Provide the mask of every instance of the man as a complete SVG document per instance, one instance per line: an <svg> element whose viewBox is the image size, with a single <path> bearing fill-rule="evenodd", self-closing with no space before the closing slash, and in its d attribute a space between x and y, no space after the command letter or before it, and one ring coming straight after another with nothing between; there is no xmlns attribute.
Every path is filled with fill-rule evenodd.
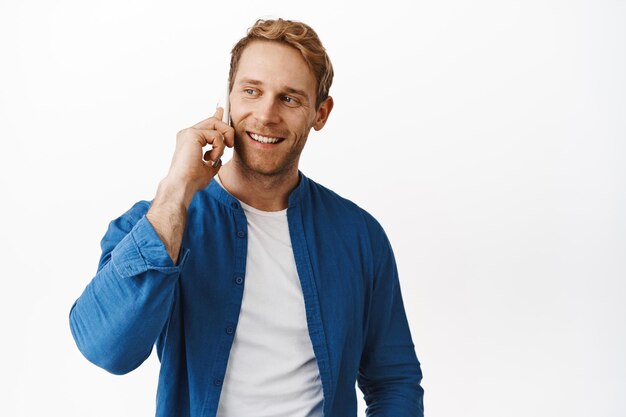
<svg viewBox="0 0 626 417"><path fill-rule="evenodd" d="M334 105L328 94L333 75L332 65L314 30L301 23L278 19L257 22L233 49L229 82L232 127L221 121L224 109L218 108L214 116L178 133L171 166L151 203L140 202L111 224L102 242L102 255L97 274L71 309L70 326L79 349L90 361L114 374L124 374L138 367L149 355L155 342L161 364L157 400L157 416L332 416L356 416L355 380L364 394L369 416L423 416L421 373L404 310L394 258L388 241L380 225L366 212L301 174L297 164L311 128L321 130ZM220 159L225 146L234 147L232 160L220 168ZM213 145L203 156L203 146Z"/></svg>

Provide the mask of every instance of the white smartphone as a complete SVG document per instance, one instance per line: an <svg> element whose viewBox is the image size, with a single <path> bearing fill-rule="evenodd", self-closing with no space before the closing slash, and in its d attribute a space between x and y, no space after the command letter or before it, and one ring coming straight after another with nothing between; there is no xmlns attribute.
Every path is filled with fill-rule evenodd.
<svg viewBox="0 0 626 417"><path fill-rule="evenodd" d="M223 114L222 121L232 127L232 122L230 116L229 88L229 84L227 80L224 95L220 101L217 107L223 107L224 111ZM221 159L225 162L229 160L232 156L232 148L226 147L223 154Z"/></svg>
<svg viewBox="0 0 626 417"><path fill-rule="evenodd" d="M230 113L229 92L229 84L227 80L226 85L226 87L225 94L221 102L221 106L225 109L224 110L222 121L230 126L231 126Z"/></svg>

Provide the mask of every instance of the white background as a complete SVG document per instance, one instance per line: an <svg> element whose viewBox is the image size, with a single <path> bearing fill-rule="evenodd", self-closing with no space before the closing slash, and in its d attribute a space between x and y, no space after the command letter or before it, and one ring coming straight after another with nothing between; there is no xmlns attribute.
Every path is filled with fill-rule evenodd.
<svg viewBox="0 0 626 417"><path fill-rule="evenodd" d="M258 17L283 17L305 21L316 29L333 60L336 76L331 92L337 104L325 129L311 135L300 166L304 173L365 207L382 222L395 248L406 307L418 355L423 364L426 412L430 417L581 416L623 417L626 413L626 123L626 4L622 1L461 1L346 3L340 1L262 2L67 1L2 0L0 7L0 246L2 286L0 308L0 416L153 416L158 364L154 354L142 367L126 376L112 376L84 360L73 343L68 326L68 310L96 271L100 240L109 222L140 199L150 199L168 167L176 132L210 115L223 91L231 48Z"/></svg>

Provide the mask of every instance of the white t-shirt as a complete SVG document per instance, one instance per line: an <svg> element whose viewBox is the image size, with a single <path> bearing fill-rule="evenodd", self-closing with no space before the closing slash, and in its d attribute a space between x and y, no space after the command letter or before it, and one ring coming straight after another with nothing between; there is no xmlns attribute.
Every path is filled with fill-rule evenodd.
<svg viewBox="0 0 626 417"><path fill-rule="evenodd" d="M223 384L216 417L321 417L323 413L323 394L319 371L308 330L303 295L297 271L289 233L286 209L278 212L265 212L241 203L247 217L248 229L248 244L246 272L242 305Z"/></svg>

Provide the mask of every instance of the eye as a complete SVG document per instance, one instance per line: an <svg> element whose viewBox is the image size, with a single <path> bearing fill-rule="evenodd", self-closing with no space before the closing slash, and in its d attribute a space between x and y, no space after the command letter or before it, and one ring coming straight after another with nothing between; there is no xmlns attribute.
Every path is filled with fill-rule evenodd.
<svg viewBox="0 0 626 417"><path fill-rule="evenodd" d="M252 88L247 88L243 90L244 93L248 95L252 95L256 94L256 90Z"/></svg>
<svg viewBox="0 0 626 417"><path fill-rule="evenodd" d="M296 99L290 96L283 96L281 99L284 103L290 106L295 106L299 104L299 101Z"/></svg>

